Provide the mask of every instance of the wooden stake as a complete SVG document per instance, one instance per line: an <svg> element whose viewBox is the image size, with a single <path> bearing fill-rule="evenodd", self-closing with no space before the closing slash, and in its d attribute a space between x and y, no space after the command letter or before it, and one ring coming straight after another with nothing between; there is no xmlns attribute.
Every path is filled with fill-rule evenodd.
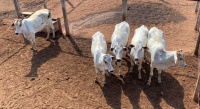
<svg viewBox="0 0 200 109"><path fill-rule="evenodd" d="M127 20L127 0L122 0L122 20L125 21Z"/></svg>
<svg viewBox="0 0 200 109"><path fill-rule="evenodd" d="M199 12L198 11L199 5L199 1L197 1L195 7L195 13Z"/></svg>
<svg viewBox="0 0 200 109"><path fill-rule="evenodd" d="M13 0L13 1L15 8L15 9L17 13L17 17L20 18L21 18L21 13L20 8L18 2L18 0Z"/></svg>
<svg viewBox="0 0 200 109"><path fill-rule="evenodd" d="M197 17L195 26L195 30L198 31L199 29L199 19L200 11L199 13L200 8L198 7Z"/></svg>
<svg viewBox="0 0 200 109"><path fill-rule="evenodd" d="M193 100L198 103L200 102L199 101L200 96L199 98L200 88L200 54L198 57L198 79L196 84L196 88L194 94ZM200 53L200 48L199 51ZM198 105L199 105L200 104L198 104Z"/></svg>
<svg viewBox="0 0 200 109"><path fill-rule="evenodd" d="M65 2L65 0L60 0L60 1L62 8L63 15L64 21L65 26L66 36L70 36L69 29L68 21L66 9Z"/></svg>
<svg viewBox="0 0 200 109"><path fill-rule="evenodd" d="M200 41L200 32L198 32L198 36L195 49L194 54L196 56L198 56L198 53Z"/></svg>

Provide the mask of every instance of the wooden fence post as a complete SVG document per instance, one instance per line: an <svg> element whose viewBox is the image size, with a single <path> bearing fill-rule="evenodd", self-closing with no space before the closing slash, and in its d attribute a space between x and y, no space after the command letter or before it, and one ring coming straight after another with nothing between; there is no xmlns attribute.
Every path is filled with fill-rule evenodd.
<svg viewBox="0 0 200 109"><path fill-rule="evenodd" d="M47 9L46 0L43 0L44 8Z"/></svg>
<svg viewBox="0 0 200 109"><path fill-rule="evenodd" d="M78 55L82 56L83 55L81 50L80 50L78 46L74 40L71 36L69 32L69 28L67 15L65 3L65 0L60 0L62 6L62 10L63 14L64 22L65 27L66 35L73 46L76 50L78 54Z"/></svg>
<svg viewBox="0 0 200 109"><path fill-rule="evenodd" d="M199 29L199 19L200 11L199 13L200 8L198 6L197 18L196 19L195 30L198 31Z"/></svg>
<svg viewBox="0 0 200 109"><path fill-rule="evenodd" d="M199 12L198 11L199 5L199 1L197 1L195 7L195 13Z"/></svg>
<svg viewBox="0 0 200 109"><path fill-rule="evenodd" d="M199 102L200 98L199 100L200 96L200 46L199 44L198 57L198 77L196 85L196 90L195 88L193 100L198 103L199 106Z"/></svg>
<svg viewBox="0 0 200 109"><path fill-rule="evenodd" d="M17 17L20 18L21 18L21 13L20 8L18 2L18 0L13 0L13 1L15 8L15 9L17 13Z"/></svg>
<svg viewBox="0 0 200 109"><path fill-rule="evenodd" d="M122 20L125 21L127 20L127 0L122 0Z"/></svg>
<svg viewBox="0 0 200 109"><path fill-rule="evenodd" d="M65 3L65 0L60 0L62 8L63 15L64 21L65 26L66 36L69 36L70 35L69 30L68 20L67 15Z"/></svg>
<svg viewBox="0 0 200 109"><path fill-rule="evenodd" d="M200 32L198 32L198 35L196 45L194 53L195 56L198 56L198 53L200 41Z"/></svg>

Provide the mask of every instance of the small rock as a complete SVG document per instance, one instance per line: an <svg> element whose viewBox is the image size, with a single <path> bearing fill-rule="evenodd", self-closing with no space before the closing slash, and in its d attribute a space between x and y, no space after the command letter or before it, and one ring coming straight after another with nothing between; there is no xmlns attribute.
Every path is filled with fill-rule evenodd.
<svg viewBox="0 0 200 109"><path fill-rule="evenodd" d="M69 78L71 77L68 77L64 79L68 80L71 79Z"/></svg>

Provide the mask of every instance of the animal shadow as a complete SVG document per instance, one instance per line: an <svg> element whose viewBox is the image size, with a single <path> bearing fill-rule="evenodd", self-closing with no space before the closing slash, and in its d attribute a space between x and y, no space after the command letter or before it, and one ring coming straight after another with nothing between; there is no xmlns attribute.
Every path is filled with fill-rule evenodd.
<svg viewBox="0 0 200 109"><path fill-rule="evenodd" d="M31 60L32 66L31 64L31 68L30 72L24 77L37 77L38 75L37 71L39 67L41 67L44 63L53 58L57 57L61 51L62 51L58 41L52 42L54 41L50 41L50 45L47 47L38 52L36 53L38 54L33 54L33 56Z"/></svg>
<svg viewBox="0 0 200 109"><path fill-rule="evenodd" d="M122 91L121 88L121 84L123 84L122 81L117 78L118 77L114 75L112 76L106 76L106 79L107 85L103 87L98 83L98 84L102 91L106 100L107 104L109 105L114 109L121 109L121 95Z"/></svg>
<svg viewBox="0 0 200 109"><path fill-rule="evenodd" d="M141 107L139 105L140 94L143 89L144 83L142 80L138 80L138 71L136 70L133 71L135 72L127 72L124 76L124 84L121 86L125 96L127 96L130 102L133 107L131 108L137 109L141 109ZM136 69L138 68L134 66L134 69Z"/></svg>
<svg viewBox="0 0 200 109"><path fill-rule="evenodd" d="M161 105L160 107L161 99L165 100L168 105L176 109L185 109L183 101L184 95L183 88L179 82L180 81L176 80L173 76L171 76L169 72L162 71L161 75L161 79L162 81L159 85L157 82L158 78L158 74L156 69L153 70L154 74L151 80L151 85L149 87L145 87L143 90L144 93L147 97L151 103L154 108L158 109L162 109ZM146 84L149 77L150 67L149 65L143 65L143 67L148 73L148 77L146 74L145 79L145 84Z"/></svg>

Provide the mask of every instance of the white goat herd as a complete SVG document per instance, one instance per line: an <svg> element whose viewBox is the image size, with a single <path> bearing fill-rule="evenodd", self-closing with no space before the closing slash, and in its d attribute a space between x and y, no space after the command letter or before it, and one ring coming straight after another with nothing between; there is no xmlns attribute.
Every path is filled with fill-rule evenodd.
<svg viewBox="0 0 200 109"><path fill-rule="evenodd" d="M110 74L114 75L114 70L113 65L117 64L119 71L119 76L122 78L121 62L122 60L123 51L130 55L131 67L129 71L133 73L133 67L135 64L138 65L138 78L140 79L142 78L141 74L142 62L148 57L145 54L149 53L151 57L150 64L150 75L147 84L150 85L153 74L153 70L155 67L158 71L158 83L161 83L161 71L171 66L175 65L179 65L186 68L186 65L183 54L182 50L176 51L166 51L166 43L164 37L164 32L159 29L154 27L149 30L146 26L143 25L135 30L134 35L131 41L131 45L128 45L129 36L130 32L130 28L129 24L125 21L123 21L115 26L115 28L111 38L111 42L110 53L112 54L107 54L107 44L104 35L100 32L95 33L92 37L92 42L91 49L92 55L94 59L94 63L96 74L95 82L98 82L98 77L97 77L99 70L102 71L104 84L106 84L105 74L107 69ZM24 37L30 41L32 46L32 50L34 51L38 50L36 48L35 34L40 31L44 28L46 28L48 33L47 36L47 40L49 40L49 36L50 32L49 27L53 30L53 38L55 38L54 28L50 12L48 9L41 9L32 14L29 18L25 19L16 19L13 24L16 29L15 34L23 33Z"/></svg>
<svg viewBox="0 0 200 109"><path fill-rule="evenodd" d="M164 32L156 27L152 27L149 31L147 27L143 25L135 30L134 35L131 41L131 45L128 45L128 41L130 32L130 27L128 23L124 21L115 26L115 29L112 35L111 40L111 46L110 51L111 55L107 54L106 55L107 50L107 46L105 38L103 34L99 32L95 33L92 37L92 42L91 49L92 55L94 59L94 63L96 74L95 82L97 82L98 69L102 71L104 84L105 86L105 72L107 69L109 73L113 75L114 74L114 70L112 65L116 64L119 68L119 76L122 77L121 64L123 52L124 51L130 55L131 67L129 71L133 73L133 67L135 64L138 65L138 72L139 70L138 78L140 79L142 78L141 73L142 63L147 57L148 56L144 54L150 54L150 69L151 67L149 78L149 79L147 83L149 86L151 82L151 78L153 75L153 70L155 67L158 71L158 83L161 83L161 71L171 66L175 65L179 65L183 67L186 67L186 65L183 54L182 50L176 51L167 51L166 48L166 43L164 37Z"/></svg>

